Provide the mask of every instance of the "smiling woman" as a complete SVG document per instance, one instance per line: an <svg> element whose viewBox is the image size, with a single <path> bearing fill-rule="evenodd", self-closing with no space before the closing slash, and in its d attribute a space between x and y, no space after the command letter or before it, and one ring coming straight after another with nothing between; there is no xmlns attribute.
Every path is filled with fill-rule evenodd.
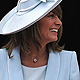
<svg viewBox="0 0 80 80"><path fill-rule="evenodd" d="M58 44L59 41L62 35L62 24L61 20L60 20L61 19L62 15L61 7L59 6L56 7L56 8L44 17L39 21L30 27L22 31L15 34L13 34L11 35L11 39L8 44L3 47L7 49L9 53L8 55L10 56L12 52L15 47L20 46L21 50L23 53L24 54L28 54L30 51L31 47L29 46L31 42L33 42L35 46L36 46L38 51L40 51L38 50L47 44L47 49L48 53L51 47L53 51L58 51L60 52L64 47L65 46L60 47ZM60 19L59 20L58 15L59 17L60 17ZM58 14L58 11L59 13L61 14ZM52 13L53 12L55 13Z"/></svg>
<svg viewBox="0 0 80 80"><path fill-rule="evenodd" d="M58 35L57 32L58 32L58 30L60 29L61 26L62 26L62 23L61 20L58 18L58 16L56 15L55 10L57 12L56 9L58 9L58 10L62 10L60 9L60 6L58 6L56 9L53 10L53 12L52 11L47 15L43 18L39 22L40 31L41 31L42 36L45 36L43 38L44 41L46 41L46 43L53 42L53 41L57 41L58 40L57 36ZM61 16L60 16L61 17ZM61 32L61 31L60 32ZM45 42L44 43L45 43Z"/></svg>
<svg viewBox="0 0 80 80"><path fill-rule="evenodd" d="M0 33L3 34L9 34L10 38L10 41L1 49L0 50L0 80L79 80L79 68L75 51L69 51L63 50L64 48L64 46L59 46L58 44L61 38L62 34L62 21L61 23L62 16L62 12L61 8L59 4L62 1L60 0L50 0L46 1L44 0L40 1L34 0L25 0L20 2L20 0L18 2L17 12L14 12L16 7L10 12L1 20L0 27ZM33 8L32 7L37 4L39 4ZM28 7L30 8L26 8L27 7ZM29 9L29 11L27 10ZM4 78L3 76L4 74ZM29 3L31 4L28 4ZM3 30L4 29L6 30Z"/></svg>

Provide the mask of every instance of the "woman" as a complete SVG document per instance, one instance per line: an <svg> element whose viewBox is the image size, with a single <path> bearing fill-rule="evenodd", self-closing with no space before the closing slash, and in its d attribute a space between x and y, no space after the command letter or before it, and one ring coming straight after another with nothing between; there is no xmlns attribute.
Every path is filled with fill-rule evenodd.
<svg viewBox="0 0 80 80"><path fill-rule="evenodd" d="M45 4L44 7L44 9L48 6L46 5L47 3L49 8L49 4L48 3L52 4L54 2L56 2L55 3L52 9L50 9L51 7L47 10L47 15L46 13L40 16L38 20L37 16L34 22L33 20L32 23L30 18L23 19L23 16L24 18L27 17L26 14L28 15L29 12L30 16L29 17L34 15L34 12L33 14L30 9L28 13L23 12L25 11L24 10L23 8L23 11L19 11L16 13L18 16L19 17L15 17L14 15L11 16L11 20L9 16L11 13L11 12L1 21L0 26L1 24L1 29L3 32L1 31L1 34L11 34L10 36L10 40L7 45L6 45L1 49L0 50L0 80L79 80L79 69L77 61L76 53L73 51L67 51L63 50L64 47L62 46L61 48L58 44L58 43L60 40L62 33L62 24L61 20L62 16L62 11L60 5L58 5L60 2L60 0L57 1L49 2L42 2L36 6L38 8L35 10L40 9L38 5ZM18 8L16 9L19 9L19 6L24 5L20 3L24 3L27 1L20 1L22 2L18 3ZM27 21L31 22L28 26L28 22L26 23L26 27L23 27L23 24L24 26L26 21ZM33 11L36 9L34 8L31 10ZM20 22L17 22L19 18ZM16 24L14 24L15 22L16 20ZM14 10L13 8L12 13ZM13 24L14 25L11 25L11 23ZM35 15L37 13L36 11ZM5 21L8 20L8 22ZM30 12L32 13L31 15ZM34 18L33 16L32 19ZM26 7L22 7L24 8ZM48 11L49 9L49 13ZM43 12L45 12L44 10ZM25 19L29 19L27 20ZM9 26L11 26L10 28ZM4 28L5 30L3 30ZM4 78L3 76L4 74ZM5 22L7 23L4 23ZM3 26L4 24L4 27ZM8 28L7 27L8 25ZM18 27L19 26L21 27Z"/></svg>

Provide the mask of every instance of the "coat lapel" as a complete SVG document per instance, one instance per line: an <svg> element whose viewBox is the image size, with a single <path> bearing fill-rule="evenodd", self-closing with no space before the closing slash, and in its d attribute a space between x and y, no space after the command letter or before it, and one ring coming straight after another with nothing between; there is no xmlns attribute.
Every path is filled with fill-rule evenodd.
<svg viewBox="0 0 80 80"><path fill-rule="evenodd" d="M13 50L12 55L14 55L14 57L10 59L8 57L8 70L9 80L23 80L23 76L21 62L19 52L19 48L17 51L17 48Z"/></svg>
<svg viewBox="0 0 80 80"><path fill-rule="evenodd" d="M49 55L48 65L47 68L45 80L58 80L60 67L60 57L59 53L55 52L57 53L53 53L53 51L51 51Z"/></svg>

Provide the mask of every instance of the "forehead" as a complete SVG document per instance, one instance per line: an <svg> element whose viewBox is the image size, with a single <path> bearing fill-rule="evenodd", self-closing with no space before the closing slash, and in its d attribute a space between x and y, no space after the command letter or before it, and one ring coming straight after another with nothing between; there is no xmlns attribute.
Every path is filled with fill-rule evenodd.
<svg viewBox="0 0 80 80"><path fill-rule="evenodd" d="M49 12L46 16L50 14L51 13L55 13L55 12L54 8L53 10Z"/></svg>
<svg viewBox="0 0 80 80"><path fill-rule="evenodd" d="M54 13L58 16L59 16L61 20L62 16L62 10L60 6L58 6L51 11L45 16L42 18L46 17L52 13Z"/></svg>
<svg viewBox="0 0 80 80"><path fill-rule="evenodd" d="M54 9L47 14L51 13L54 13L59 16L60 16L61 12L60 10L55 8L56 9Z"/></svg>
<svg viewBox="0 0 80 80"><path fill-rule="evenodd" d="M49 12L50 14L50 12L54 13L61 18L62 18L62 10L60 6L57 6L56 8Z"/></svg>
<svg viewBox="0 0 80 80"><path fill-rule="evenodd" d="M52 13L55 13L54 9L51 11L46 15L42 18L42 19L48 16Z"/></svg>
<svg viewBox="0 0 80 80"><path fill-rule="evenodd" d="M55 9L54 9L47 14L48 15L51 13L55 13L57 15L61 14Z"/></svg>
<svg viewBox="0 0 80 80"><path fill-rule="evenodd" d="M53 10L48 13L48 14L53 13L55 12L54 8Z"/></svg>

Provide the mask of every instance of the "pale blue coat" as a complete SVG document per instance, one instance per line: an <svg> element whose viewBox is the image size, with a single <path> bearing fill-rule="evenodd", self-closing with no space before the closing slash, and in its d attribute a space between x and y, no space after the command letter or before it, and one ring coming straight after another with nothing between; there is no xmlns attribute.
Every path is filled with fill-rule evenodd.
<svg viewBox="0 0 80 80"><path fill-rule="evenodd" d="M80 76L79 72L79 68L77 60L76 53L73 51L67 51L63 50L62 52L58 53L59 52L54 53L53 51L50 52L49 57L47 69L46 73L45 80L80 80L79 76ZM20 58L19 51L18 49L14 49L12 53L13 56L14 54L14 57L10 59L9 59L7 50L5 49L0 49L0 80L24 80L23 77L21 62Z"/></svg>

